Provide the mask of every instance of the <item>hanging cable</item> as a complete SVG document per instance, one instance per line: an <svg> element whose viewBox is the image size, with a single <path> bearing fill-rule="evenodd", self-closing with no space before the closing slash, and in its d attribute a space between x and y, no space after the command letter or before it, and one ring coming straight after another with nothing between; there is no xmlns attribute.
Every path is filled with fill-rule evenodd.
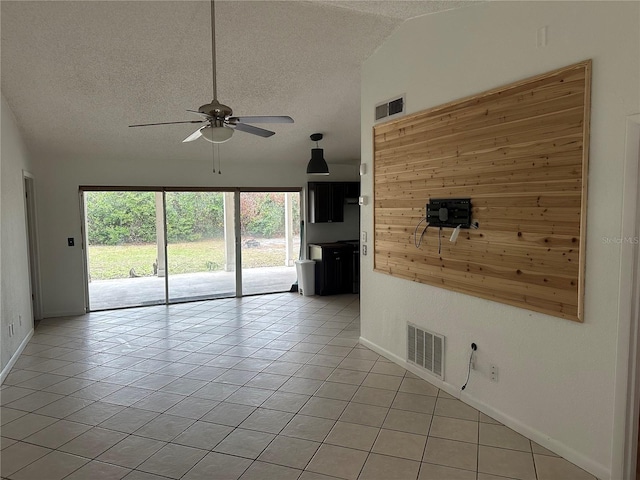
<svg viewBox="0 0 640 480"><path fill-rule="evenodd" d="M414 246L419 249L422 242L423 237L425 234L429 226L428 222L424 228L419 238L417 236L417 232L421 224L426 221L426 218L422 218L418 224L417 224L415 229L414 232Z"/></svg>
<svg viewBox="0 0 640 480"><path fill-rule="evenodd" d="M469 381L471 368L473 356L474 352L477 350L477 346L474 342L471 345L472 350L470 355L468 367L468 371L467 378L464 384L461 388L461 390L465 390L466 387Z"/></svg>

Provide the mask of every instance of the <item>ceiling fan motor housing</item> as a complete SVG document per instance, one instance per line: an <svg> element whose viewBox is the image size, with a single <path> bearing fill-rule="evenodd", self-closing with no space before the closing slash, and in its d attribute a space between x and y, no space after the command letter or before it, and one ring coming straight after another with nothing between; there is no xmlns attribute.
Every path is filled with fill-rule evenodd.
<svg viewBox="0 0 640 480"><path fill-rule="evenodd" d="M214 100L209 104L201 105L198 110L199 112L208 116L212 119L218 120L222 123L225 119L231 116L233 112L229 106L220 103L216 100Z"/></svg>

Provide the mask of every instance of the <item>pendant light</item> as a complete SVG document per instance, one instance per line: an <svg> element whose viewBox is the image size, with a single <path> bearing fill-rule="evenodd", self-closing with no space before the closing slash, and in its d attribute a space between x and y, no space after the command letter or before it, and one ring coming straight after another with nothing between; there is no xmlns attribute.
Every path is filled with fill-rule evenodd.
<svg viewBox="0 0 640 480"><path fill-rule="evenodd" d="M318 142L323 139L323 134L319 133L315 133L310 135L310 139L316 143L316 148L312 148L311 153L311 158L308 164L307 169L307 174L312 175L329 175L329 171L328 166L326 162L323 157L323 149L318 147Z"/></svg>

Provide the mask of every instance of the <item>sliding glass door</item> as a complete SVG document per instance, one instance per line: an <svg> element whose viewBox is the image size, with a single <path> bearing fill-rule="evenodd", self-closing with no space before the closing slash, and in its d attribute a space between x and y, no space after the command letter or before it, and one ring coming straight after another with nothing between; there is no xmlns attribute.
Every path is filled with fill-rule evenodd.
<svg viewBox="0 0 640 480"><path fill-rule="evenodd" d="M158 207L157 197L160 193L145 191L86 191L84 197L87 287L90 310L97 310L165 303L165 283L163 278L157 274L157 266L159 245L164 244L163 236L158 236L157 229L158 221L162 226L162 209Z"/></svg>
<svg viewBox="0 0 640 480"><path fill-rule="evenodd" d="M289 291L296 281L295 260L299 259L300 245L300 192L240 192L242 283L242 295Z"/></svg>
<svg viewBox="0 0 640 480"><path fill-rule="evenodd" d="M294 262L300 254L300 192L258 192L185 190L129 191L117 190L98 190L88 187L81 191L84 207L88 310L99 310L288 291L296 281Z"/></svg>
<svg viewBox="0 0 640 480"><path fill-rule="evenodd" d="M165 192L169 302L177 302L235 296L236 292L235 281L235 251L233 215L229 226L227 219L230 215L225 215L225 208L230 208L224 200L228 193L203 191Z"/></svg>

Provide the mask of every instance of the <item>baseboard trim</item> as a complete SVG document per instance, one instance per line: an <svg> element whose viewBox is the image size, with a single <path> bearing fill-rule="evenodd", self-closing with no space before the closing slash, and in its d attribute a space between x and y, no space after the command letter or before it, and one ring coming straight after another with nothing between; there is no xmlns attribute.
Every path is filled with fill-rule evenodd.
<svg viewBox="0 0 640 480"><path fill-rule="evenodd" d="M81 316L86 314L86 312L82 311L80 312L47 312L43 313L43 315L42 319L53 318L66 317L70 317Z"/></svg>
<svg viewBox="0 0 640 480"><path fill-rule="evenodd" d="M359 343L397 364L447 393L493 418L501 423L578 466L601 479L611 478L611 470L569 447L565 444L550 438L534 428L482 402L466 392L461 392L459 388L443 381L374 343L360 336Z"/></svg>
<svg viewBox="0 0 640 480"><path fill-rule="evenodd" d="M34 329L32 327L31 329L23 340L18 348L0 374L0 385L3 384L6 378L17 361L19 357L32 337L34 333Z"/></svg>

